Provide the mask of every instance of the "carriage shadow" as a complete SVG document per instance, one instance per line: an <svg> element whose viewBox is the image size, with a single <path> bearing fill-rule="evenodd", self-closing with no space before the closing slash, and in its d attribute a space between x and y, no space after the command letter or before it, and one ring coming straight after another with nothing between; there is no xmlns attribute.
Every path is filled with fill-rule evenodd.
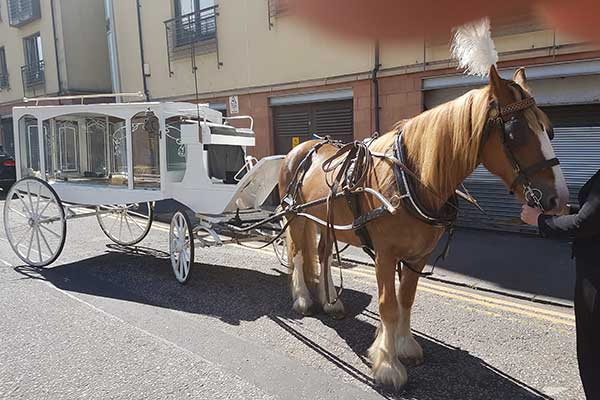
<svg viewBox="0 0 600 400"><path fill-rule="evenodd" d="M384 398L415 399L428 398L432 399L489 398L485 393L492 394L494 398L527 399L547 399L542 394L495 369L484 361L460 349L452 347L424 334L415 332L426 354L427 362L420 367L408 367L409 383L401 394L373 383L368 369L367 350L373 340L379 319L377 314L367 309L372 300L371 295L345 288L343 296L349 316L340 322L321 315L316 316L322 324L334 330L366 365L351 365L297 329L299 316L292 311L287 274L280 270L272 270L268 273L244 268L211 264L197 264L188 285L183 286L175 282L168 266L168 253L146 248L124 248L110 245L107 253L89 259L45 269L37 269L23 266L14 268L27 279L42 279L65 291L133 302L217 318L227 324L238 325L242 322L250 322L266 316L287 332L290 336L321 356L333 366L356 380L373 388Z"/></svg>

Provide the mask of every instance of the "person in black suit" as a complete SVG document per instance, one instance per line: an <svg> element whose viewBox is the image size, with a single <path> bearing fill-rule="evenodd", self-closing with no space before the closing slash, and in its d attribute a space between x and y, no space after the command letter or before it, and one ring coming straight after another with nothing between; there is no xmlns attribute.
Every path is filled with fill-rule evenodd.
<svg viewBox="0 0 600 400"><path fill-rule="evenodd" d="M541 235L548 238L573 238L573 255L576 260L575 306L577 339L577 352L580 374L586 395L588 400L600 400L600 170L584 185L579 194L579 206L569 206L569 215L557 216L544 215L539 209L523 206L521 217L524 222L538 227Z"/></svg>

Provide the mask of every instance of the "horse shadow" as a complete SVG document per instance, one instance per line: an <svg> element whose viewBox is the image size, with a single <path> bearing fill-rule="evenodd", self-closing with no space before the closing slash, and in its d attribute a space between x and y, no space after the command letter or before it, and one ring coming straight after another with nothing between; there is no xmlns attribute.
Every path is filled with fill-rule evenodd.
<svg viewBox="0 0 600 400"><path fill-rule="evenodd" d="M27 279L42 279L65 291L133 302L217 318L227 324L238 325L243 322L251 322L267 316L296 340L321 356L329 363L353 379L374 389L384 398L436 399L491 398L524 399L547 399L543 394L494 368L479 358L419 332L414 332L428 358L422 366L408 368L409 382L403 392L397 393L387 387L377 385L371 378L368 367L367 350L374 339L379 318L377 314L367 309L373 299L371 295L349 289L344 290L343 297L348 314L347 318L337 321L323 315L314 316L324 325L334 330L364 364L357 366L345 361L297 329L299 316L291 310L288 274L284 271L275 268L268 273L241 267L196 263L188 285L182 286L173 279L167 253L142 247L124 247L109 245L106 253L92 258L49 268L35 268L20 266L13 268Z"/></svg>

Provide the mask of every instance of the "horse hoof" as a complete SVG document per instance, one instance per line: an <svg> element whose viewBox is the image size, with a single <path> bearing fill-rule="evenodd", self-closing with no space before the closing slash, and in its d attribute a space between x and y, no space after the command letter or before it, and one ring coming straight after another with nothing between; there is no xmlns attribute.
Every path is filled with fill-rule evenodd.
<svg viewBox="0 0 600 400"><path fill-rule="evenodd" d="M392 362L383 359L377 366L373 366L373 374L376 381L383 385L392 385L395 390L399 391L406 385L408 378L406 370L402 364L398 361Z"/></svg>
<svg viewBox="0 0 600 400"><path fill-rule="evenodd" d="M294 302L293 307L294 311L305 316L309 316L313 314L312 307L313 309L313 304L310 298L298 297Z"/></svg>
<svg viewBox="0 0 600 400"><path fill-rule="evenodd" d="M423 364L424 360L423 350L419 343L416 341L412 335L407 336L398 336L396 340L396 349L399 359L405 364L411 366L417 366Z"/></svg>
<svg viewBox="0 0 600 400"><path fill-rule="evenodd" d="M332 304L327 303L323 305L323 309L326 314L337 320L343 319L346 315L344 306L341 300L338 299Z"/></svg>

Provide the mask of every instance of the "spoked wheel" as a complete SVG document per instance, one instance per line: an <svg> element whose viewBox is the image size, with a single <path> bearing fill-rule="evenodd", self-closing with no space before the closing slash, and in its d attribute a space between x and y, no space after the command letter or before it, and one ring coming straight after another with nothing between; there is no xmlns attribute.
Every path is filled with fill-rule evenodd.
<svg viewBox="0 0 600 400"><path fill-rule="evenodd" d="M194 244L193 231L190 219L184 212L178 211L173 215L170 226L169 243L170 255L171 263L175 277L180 284L185 284L189 280L191 273L191 268L194 262Z"/></svg>
<svg viewBox="0 0 600 400"><path fill-rule="evenodd" d="M105 235L114 242L123 246L132 246L142 241L147 235L151 228L154 214L154 208L152 203L132 204L121 205L97 206L97 218L100 226Z"/></svg>
<svg viewBox="0 0 600 400"><path fill-rule="evenodd" d="M63 206L58 196L52 187L46 182L34 177L26 177L13 185L6 197L4 211L4 224L7 238L13 250L21 260L31 266L40 267L46 266L55 261L60 254L64 246L66 235L66 219Z"/></svg>

